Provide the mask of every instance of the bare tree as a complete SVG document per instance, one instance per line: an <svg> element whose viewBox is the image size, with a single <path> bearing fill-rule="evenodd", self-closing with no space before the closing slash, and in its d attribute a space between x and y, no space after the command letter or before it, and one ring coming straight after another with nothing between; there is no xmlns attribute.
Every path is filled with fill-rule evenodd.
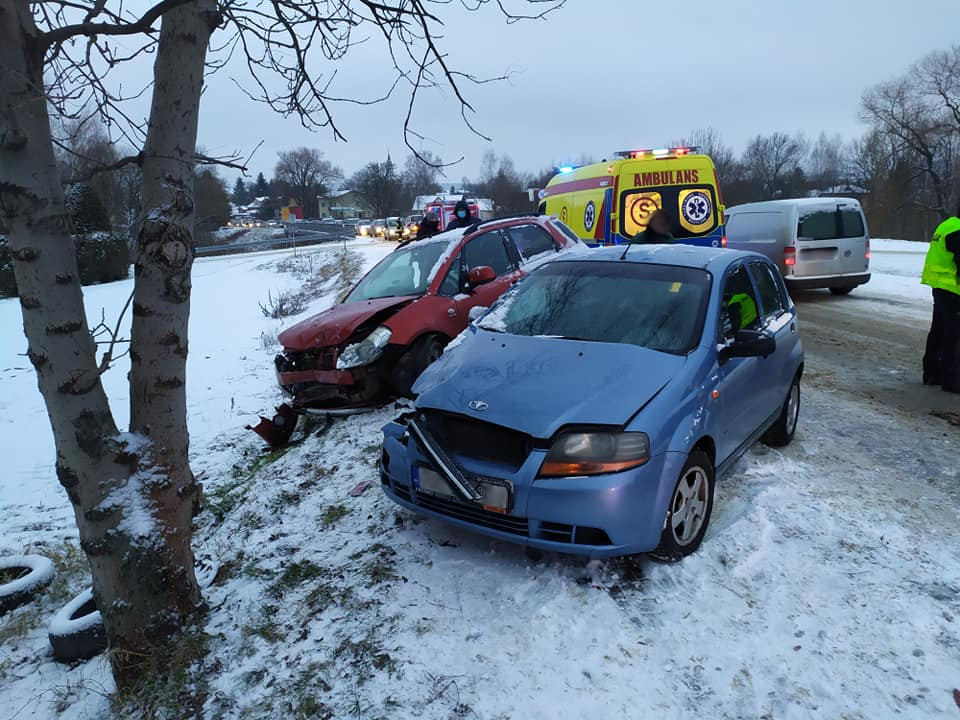
<svg viewBox="0 0 960 720"><path fill-rule="evenodd" d="M287 184L295 194L297 200L305 210L313 207L314 197L328 194L333 183L343 179L343 171L331 162L325 159L322 152L308 147L299 147L292 150L280 152L278 161L275 168L275 175L277 179Z"/></svg>
<svg viewBox="0 0 960 720"><path fill-rule="evenodd" d="M812 146L807 160L808 175L818 190L826 190L835 188L846 175L847 163L843 139L838 133L830 137L822 131Z"/></svg>
<svg viewBox="0 0 960 720"><path fill-rule="evenodd" d="M370 162L353 175L350 181L351 187L363 197L377 216L384 217L394 212L402 212L399 206L401 195L401 182L394 163L389 157L383 162Z"/></svg>
<svg viewBox="0 0 960 720"><path fill-rule="evenodd" d="M953 210L960 159L960 44L947 51L934 51L912 66L904 76L876 85L865 92L862 102L862 117L875 129L895 139L898 151L904 153L913 169L917 192L912 202L942 216Z"/></svg>
<svg viewBox="0 0 960 720"><path fill-rule="evenodd" d="M150 672L164 672L179 638L201 615L203 606L194 571L190 526L201 492L189 465L185 381L194 239L194 185L196 164L218 162L243 169L234 160L209 158L196 151L200 96L206 72L240 56L250 70L252 96L312 127L333 125L333 105L350 100L336 95L330 77L311 73L319 61L340 62L355 43L357 28L374 28L394 59L392 88L406 87L412 105L419 91L444 85L456 95L464 118L470 109L460 86L476 78L455 70L438 44L439 17L421 0L274 0L263 6L231 0L156 0L138 12L110 0L5 0L0 3L0 218L7 232L21 304L28 350L52 427L57 456L57 475L73 506L82 546L90 562L95 596L107 630L115 679L124 688ZM61 178L54 150L59 141L51 132L51 108L56 121L101 118L114 139L122 139L135 151L115 160L98 159L91 172L139 168L142 215L137 225L134 291L120 315L129 308L133 317L129 350L130 425L126 432L119 429L100 380L126 344L114 331L105 343L94 337L87 323ZM148 121L141 125L130 116L124 96L107 79L109 70L131 59L153 54L152 84L133 94L152 93ZM222 54L208 59L211 33L221 27L224 37ZM563 2L533 0L538 19ZM278 74L282 83L265 81L265 69ZM499 1L497 7L510 19L520 18ZM412 134L409 112L404 127Z"/></svg>
<svg viewBox="0 0 960 720"><path fill-rule="evenodd" d="M792 137L782 132L775 132L770 135L758 135L749 141L744 153L743 162L746 172L765 198L773 198L783 195L790 185L790 178L800 167L806 148L806 142L802 136L798 135Z"/></svg>
<svg viewBox="0 0 960 720"><path fill-rule="evenodd" d="M714 163L718 180L722 184L734 180L737 173L737 161L736 156L732 148L724 143L718 130L709 125L693 131L680 140L673 143L674 146L698 147L699 151L711 157Z"/></svg>

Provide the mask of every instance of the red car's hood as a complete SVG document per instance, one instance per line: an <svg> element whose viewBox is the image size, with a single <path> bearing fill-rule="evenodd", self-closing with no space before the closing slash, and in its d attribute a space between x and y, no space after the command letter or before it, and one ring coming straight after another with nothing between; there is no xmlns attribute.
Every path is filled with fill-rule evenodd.
<svg viewBox="0 0 960 720"><path fill-rule="evenodd" d="M287 329L280 333L279 340L283 347L290 350L304 350L317 347L335 346L344 342L364 323L378 313L405 305L414 300L416 296L401 296L349 302L338 304Z"/></svg>

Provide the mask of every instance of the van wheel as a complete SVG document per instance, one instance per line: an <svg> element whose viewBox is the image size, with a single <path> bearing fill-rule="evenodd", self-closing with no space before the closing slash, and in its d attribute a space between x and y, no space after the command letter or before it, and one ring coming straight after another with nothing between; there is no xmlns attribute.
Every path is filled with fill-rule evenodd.
<svg viewBox="0 0 960 720"><path fill-rule="evenodd" d="M828 289L833 295L842 296L849 295L853 291L854 287L832 287Z"/></svg>
<svg viewBox="0 0 960 720"><path fill-rule="evenodd" d="M796 376L791 385L777 421L766 432L761 439L764 444L773 447L782 447L788 445L793 439L798 422L800 406L800 379Z"/></svg>
<svg viewBox="0 0 960 720"><path fill-rule="evenodd" d="M705 534L712 511L714 495L715 471L709 457L702 450L693 450L682 469L670 501L665 524L658 547L648 555L655 559L666 562L675 562L692 553L699 547Z"/></svg>

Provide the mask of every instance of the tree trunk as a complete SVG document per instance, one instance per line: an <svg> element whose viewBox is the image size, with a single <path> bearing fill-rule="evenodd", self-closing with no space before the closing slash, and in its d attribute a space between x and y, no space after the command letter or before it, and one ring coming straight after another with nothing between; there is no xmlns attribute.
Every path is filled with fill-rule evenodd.
<svg viewBox="0 0 960 720"><path fill-rule="evenodd" d="M27 1L0 3L0 223L8 233L30 357L52 426L57 455L57 474L73 506L83 548L90 562L96 600L105 621L117 685L128 686L145 672L163 668L182 628L190 624L201 605L190 546L191 514L198 490L188 465L184 373L192 243L192 163L206 46L216 18L213 0L204 0L167 13L163 20L155 69L156 81L146 153L158 155L144 163L144 199L148 214L139 238L132 347L131 400L131 434L119 434L101 383L96 348L87 324L67 211L53 152L43 80L43 45Z"/></svg>

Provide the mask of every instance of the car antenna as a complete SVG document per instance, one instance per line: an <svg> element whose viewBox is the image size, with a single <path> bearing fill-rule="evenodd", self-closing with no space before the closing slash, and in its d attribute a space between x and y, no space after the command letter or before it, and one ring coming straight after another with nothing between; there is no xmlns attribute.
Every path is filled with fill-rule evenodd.
<svg viewBox="0 0 960 720"><path fill-rule="evenodd" d="M627 246L619 258L621 261L625 259L627 254L633 243L632 238L631 240L627 245Z"/></svg>

